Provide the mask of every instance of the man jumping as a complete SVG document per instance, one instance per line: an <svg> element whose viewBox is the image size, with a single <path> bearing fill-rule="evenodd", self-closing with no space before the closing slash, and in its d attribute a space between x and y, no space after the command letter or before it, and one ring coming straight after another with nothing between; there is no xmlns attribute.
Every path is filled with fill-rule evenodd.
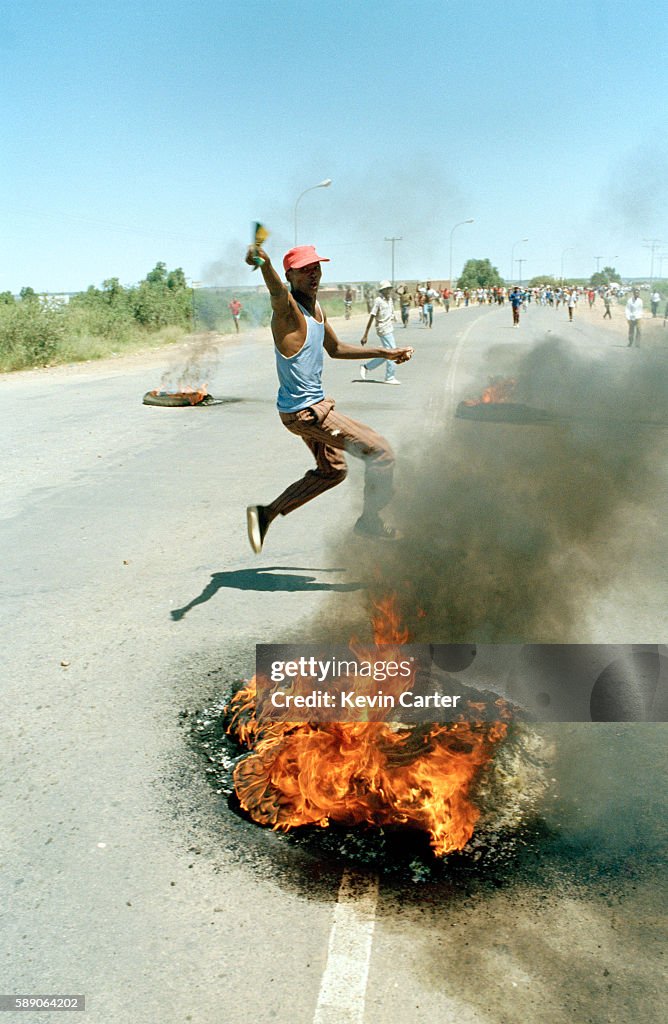
<svg viewBox="0 0 668 1024"><path fill-rule="evenodd" d="M279 515L286 515L342 481L347 473L344 451L365 460L365 485L363 510L354 527L356 533L374 538L395 539L399 534L382 520L379 514L391 498L394 455L387 441L367 426L338 413L333 399L325 396L321 381L325 351L334 359L363 359L372 356L401 363L411 358L413 348L370 349L342 344L330 326L317 300L322 263L330 260L319 256L313 246L298 246L288 251L282 262L289 288L282 282L264 249L251 246L245 260L251 266L259 265L271 298L272 314L271 324L279 383L277 406L281 420L289 431L302 438L315 457L316 467L290 486L268 505L252 505L247 508L248 537L253 551L260 553L269 525Z"/></svg>

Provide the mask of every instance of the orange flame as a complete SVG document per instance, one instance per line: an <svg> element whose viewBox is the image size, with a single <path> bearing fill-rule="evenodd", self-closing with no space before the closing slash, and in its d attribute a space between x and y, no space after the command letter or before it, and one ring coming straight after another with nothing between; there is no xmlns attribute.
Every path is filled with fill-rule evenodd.
<svg viewBox="0 0 668 1024"><path fill-rule="evenodd" d="M478 399L468 399L462 403L467 406L474 406L482 404L501 403L509 402L512 396L517 383L515 379L492 378L489 383L488 387L484 389L481 395Z"/></svg>
<svg viewBox="0 0 668 1024"><path fill-rule="evenodd" d="M284 832L301 825L360 824L412 826L427 831L434 851L439 857L463 848L471 837L480 813L469 795L483 768L490 762L495 746L507 733L507 724L500 722L459 721L448 723L426 723L412 727L381 721L300 723L264 721L256 717L256 682L255 677L231 700L229 732L251 752L235 766L234 788L241 805L256 822ZM400 620L393 597L377 602L373 615L375 644L406 643L410 637ZM509 717L504 701L499 703L499 717Z"/></svg>
<svg viewBox="0 0 668 1024"><path fill-rule="evenodd" d="M202 385L197 388L194 388L188 385L179 386L178 390L172 391L167 391L159 389L155 389L149 392L152 395L157 397L163 395L176 395L184 397L190 405L195 405L200 403L206 398L208 393L207 389L207 385Z"/></svg>

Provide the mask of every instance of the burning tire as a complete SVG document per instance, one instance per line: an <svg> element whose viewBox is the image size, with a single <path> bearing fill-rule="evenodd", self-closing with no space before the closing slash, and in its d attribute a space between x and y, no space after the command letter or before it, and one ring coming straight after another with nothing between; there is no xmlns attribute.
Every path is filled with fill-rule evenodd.
<svg viewBox="0 0 668 1024"><path fill-rule="evenodd" d="M488 402L472 403L464 401L459 403L456 413L457 418L468 419L484 422L524 424L543 424L551 422L553 418L547 411L518 403L504 402Z"/></svg>
<svg viewBox="0 0 668 1024"><path fill-rule="evenodd" d="M143 398L143 404L151 406L166 407L183 407L199 405L207 405L220 404L220 402L208 393L199 391L179 392L170 393L166 392L160 392L154 390L146 393Z"/></svg>

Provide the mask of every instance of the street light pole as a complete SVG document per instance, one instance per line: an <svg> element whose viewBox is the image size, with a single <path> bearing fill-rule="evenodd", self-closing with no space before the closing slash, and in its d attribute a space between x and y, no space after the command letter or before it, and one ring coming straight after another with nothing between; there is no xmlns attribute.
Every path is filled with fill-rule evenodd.
<svg viewBox="0 0 668 1024"><path fill-rule="evenodd" d="M475 223L473 219L468 219L454 225L450 233L450 269L449 273L450 279L449 285L452 292L453 290L453 235L456 228L465 224Z"/></svg>
<svg viewBox="0 0 668 1024"><path fill-rule="evenodd" d="M402 236L394 236L389 238L386 236L384 240L391 242L391 264L392 268L391 277L392 287L394 290L395 276L395 242L402 240Z"/></svg>
<svg viewBox="0 0 668 1024"><path fill-rule="evenodd" d="M574 251L574 247L568 247L562 251L561 258L561 285L563 288L564 280L564 257L569 251Z"/></svg>
<svg viewBox="0 0 668 1024"><path fill-rule="evenodd" d="M511 271L509 284L513 282L512 281L514 270L514 250L517 244L528 242L528 238L524 238L513 243L511 251Z"/></svg>
<svg viewBox="0 0 668 1024"><path fill-rule="evenodd" d="M326 179L321 182L304 190L297 198L294 205L294 245L297 246L298 242L298 205L303 196L308 192L315 189L329 187L332 183L332 179Z"/></svg>

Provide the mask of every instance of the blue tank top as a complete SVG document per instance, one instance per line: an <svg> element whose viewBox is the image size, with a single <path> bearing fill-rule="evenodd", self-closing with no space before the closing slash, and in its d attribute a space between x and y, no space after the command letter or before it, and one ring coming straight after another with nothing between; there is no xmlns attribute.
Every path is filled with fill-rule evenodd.
<svg viewBox="0 0 668 1024"><path fill-rule="evenodd" d="M279 382L277 405L279 412L288 413L295 412L308 407L320 401L325 397L321 381L324 357L324 316L318 303L316 309L323 318L320 323L298 304L306 320L307 332L305 341L299 352L290 357L283 356L275 346L276 365Z"/></svg>

